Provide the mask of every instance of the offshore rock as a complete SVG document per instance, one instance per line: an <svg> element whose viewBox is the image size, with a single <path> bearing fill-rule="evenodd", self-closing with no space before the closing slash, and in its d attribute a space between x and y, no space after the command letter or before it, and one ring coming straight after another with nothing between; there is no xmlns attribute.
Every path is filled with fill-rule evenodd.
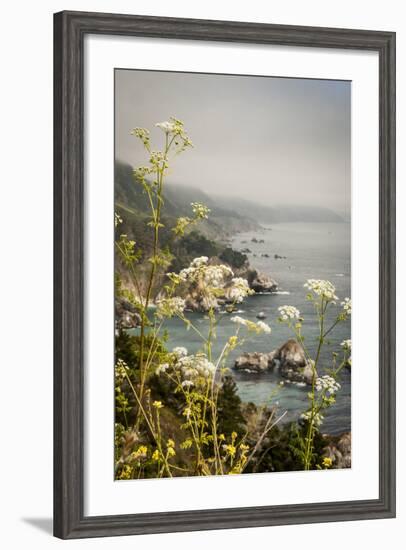
<svg viewBox="0 0 406 550"><path fill-rule="evenodd" d="M252 352L246 352L237 358L234 365L234 369L250 373L263 373L278 369L281 376L291 382L304 383L308 385L312 385L313 375L317 376L317 373L313 373L312 365L306 359L304 350L296 340L290 339L278 348L268 353Z"/></svg>
<svg viewBox="0 0 406 550"><path fill-rule="evenodd" d="M273 357L273 353L246 352L236 359L234 366L236 370L244 371L251 373L261 373L266 372L272 368Z"/></svg>

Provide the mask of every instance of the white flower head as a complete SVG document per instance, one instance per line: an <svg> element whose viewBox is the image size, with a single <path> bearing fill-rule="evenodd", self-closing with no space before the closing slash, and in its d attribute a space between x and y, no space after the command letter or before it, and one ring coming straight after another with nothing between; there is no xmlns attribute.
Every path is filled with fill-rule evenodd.
<svg viewBox="0 0 406 550"><path fill-rule="evenodd" d="M342 303L341 301L341 306L342 306L344 311L347 315L351 315L352 311L352 301L350 298L346 297Z"/></svg>
<svg viewBox="0 0 406 550"><path fill-rule="evenodd" d="M319 413L314 413L313 418L313 423L315 427L319 427L322 423L324 419L323 415ZM312 413L311 411L307 411L307 412L301 414L301 418L306 421L310 421L312 417Z"/></svg>
<svg viewBox="0 0 406 550"><path fill-rule="evenodd" d="M208 257L206 256L202 256L200 257L194 258L190 264L190 268L198 268L204 265L207 265L208 261Z"/></svg>
<svg viewBox="0 0 406 550"><path fill-rule="evenodd" d="M258 327L261 331L262 332L266 334L270 334L271 332L271 328L267 323L260 321L259 321L256 323Z"/></svg>
<svg viewBox="0 0 406 550"><path fill-rule="evenodd" d="M346 339L348 340L343 340L340 345L342 346L345 351L351 351L352 343L351 339Z"/></svg>
<svg viewBox="0 0 406 550"><path fill-rule="evenodd" d="M284 321L292 320L301 318L300 317L300 311L294 306L285 305L279 307L278 310L280 313L280 318Z"/></svg>
<svg viewBox="0 0 406 550"><path fill-rule="evenodd" d="M178 361L177 366L180 370L183 379L192 381L196 384L199 379L208 379L214 376L216 368L213 363L209 361L204 353L198 353L195 355L185 356L180 358Z"/></svg>
<svg viewBox="0 0 406 550"><path fill-rule="evenodd" d="M118 383L121 383L124 379L129 370L129 368L125 361L121 360L123 359L118 359L116 364L115 367L115 373L116 379Z"/></svg>
<svg viewBox="0 0 406 550"><path fill-rule="evenodd" d="M174 122L168 121L165 121L157 123L154 125L159 128L166 133L174 133L176 130L176 125Z"/></svg>
<svg viewBox="0 0 406 550"><path fill-rule="evenodd" d="M115 212L114 215L115 227L119 226L118 225L123 223L123 221L121 217L118 213Z"/></svg>
<svg viewBox="0 0 406 550"><path fill-rule="evenodd" d="M188 352L187 348L179 346L177 347L176 347L171 351L179 358L187 356Z"/></svg>
<svg viewBox="0 0 406 550"><path fill-rule="evenodd" d="M194 214L197 219L207 219L210 212L210 209L206 206L200 203L196 202L192 202L191 205L193 214Z"/></svg>
<svg viewBox="0 0 406 550"><path fill-rule="evenodd" d="M169 367L169 364L166 363L164 364L159 365L155 371L156 375L160 375L162 373L167 371Z"/></svg>
<svg viewBox="0 0 406 550"><path fill-rule="evenodd" d="M247 320L239 316L234 316L230 318L230 321L237 324L244 326L247 326Z"/></svg>
<svg viewBox="0 0 406 550"><path fill-rule="evenodd" d="M166 317L172 317L176 315L181 315L185 308L185 300L179 297L173 297L171 298L166 298L157 301L157 310L156 315L161 318Z"/></svg>
<svg viewBox="0 0 406 550"><path fill-rule="evenodd" d="M334 285L330 281L326 280L310 279L304 284L304 287L314 294L323 298L329 302L333 302L338 299L335 293L336 290Z"/></svg>
<svg viewBox="0 0 406 550"><path fill-rule="evenodd" d="M231 279L231 285L227 289L227 297L231 300L236 303L241 303L246 296L253 294L254 291L251 290L246 279L239 277Z"/></svg>
<svg viewBox="0 0 406 550"><path fill-rule="evenodd" d="M230 318L230 321L237 324L241 326L245 326L250 331L255 332L258 334L264 333L269 335L271 332L271 327L267 324L262 321L254 322L243 318L239 316L234 316Z"/></svg>
<svg viewBox="0 0 406 550"><path fill-rule="evenodd" d="M325 375L316 379L315 384L316 390L319 392L324 391L330 395L334 395L340 388L341 390L341 386L332 376Z"/></svg>

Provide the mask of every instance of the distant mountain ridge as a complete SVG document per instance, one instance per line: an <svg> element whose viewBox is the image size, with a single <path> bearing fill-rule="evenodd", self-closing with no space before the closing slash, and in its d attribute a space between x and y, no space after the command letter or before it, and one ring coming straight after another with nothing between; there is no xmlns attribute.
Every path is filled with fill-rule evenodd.
<svg viewBox="0 0 406 550"><path fill-rule="evenodd" d="M217 239L227 239L238 231L247 231L260 229L260 225L253 219L243 213L235 211L222 205L218 205L216 201L200 190L192 187L167 184L164 191L164 203L162 211L163 216L169 218L175 218L192 215L191 202L201 202L211 209L209 220L199 223L199 232L210 238ZM115 203L121 214L138 215L142 216L148 213L150 208L148 198L142 187L135 182L133 176L133 168L128 164L116 160L115 169Z"/></svg>
<svg viewBox="0 0 406 550"><path fill-rule="evenodd" d="M220 196L216 198L216 204L221 206L226 204L231 209L241 214L243 212L247 216L252 218L263 224L271 223L296 222L317 222L344 223L345 221L344 217L332 210L324 207L296 205L282 205L268 206L244 199L236 197L224 197Z"/></svg>
<svg viewBox="0 0 406 550"><path fill-rule="evenodd" d="M165 186L164 196L163 217L174 218L191 215L191 202L200 202L211 208L210 219L199 224L199 231L207 237L214 239L227 239L239 231L248 231L260 229L261 224L267 224L287 222L332 222L341 223L347 221L342 216L332 210L323 207L295 205L267 206L248 200L231 196L210 196L203 191L194 187L170 183ZM147 196L140 185L136 184L133 177L133 169L129 164L116 160L115 167L115 205L123 212L133 215L147 215L150 208Z"/></svg>

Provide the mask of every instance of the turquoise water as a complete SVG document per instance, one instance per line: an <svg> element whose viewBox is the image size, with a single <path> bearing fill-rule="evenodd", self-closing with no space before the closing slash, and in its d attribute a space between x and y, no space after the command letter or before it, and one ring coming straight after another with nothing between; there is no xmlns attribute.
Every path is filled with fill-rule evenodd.
<svg viewBox="0 0 406 550"><path fill-rule="evenodd" d="M307 346L314 355L318 330L317 320L312 305L305 300L304 282L310 278L330 280L336 287L339 298L350 296L350 225L345 223L339 224L313 223L270 224L261 232L240 233L232 239L232 247L238 250L248 248L253 252L248 255L252 266L268 274L279 283L279 294L258 294L245 299L238 315L256 322L256 315L261 311L267 315L266 321L272 328L272 334L251 337L229 357L228 366L232 367L235 357L246 351L270 352L290 337L289 329L277 322L278 307L282 305L295 305L305 319L303 329ZM278 402L280 413L286 412L283 422L297 418L306 409L308 388L290 384L280 388L278 384L282 378L277 373L257 374L240 373L232 370L240 396L245 401L251 401L257 404L268 404ZM342 388L337 395L337 402L325 415L323 432L335 434L351 429L351 375L345 368L342 372L341 381ZM186 331L183 322L172 318L166 324L169 334L168 349L180 345L185 346L191 354L201 348L201 340L192 330ZM331 355L333 351L340 351L340 341L350 338L350 321L338 325L329 338L329 344L322 355L319 372L331 365ZM227 338L235 333L236 325L230 322L231 315L225 313L217 331L217 341L214 346L214 352L219 353ZM187 317L203 332L209 323L203 314L188 313ZM274 254L287 257L285 259L274 259ZM265 243L251 243L253 237ZM270 258L260 257L266 253Z"/></svg>

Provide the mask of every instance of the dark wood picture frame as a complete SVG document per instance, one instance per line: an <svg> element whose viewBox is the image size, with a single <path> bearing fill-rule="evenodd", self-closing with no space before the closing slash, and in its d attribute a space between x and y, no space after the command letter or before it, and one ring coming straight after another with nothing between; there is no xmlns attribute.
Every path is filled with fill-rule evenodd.
<svg viewBox="0 0 406 550"><path fill-rule="evenodd" d="M54 535L61 538L72 538L232 528L395 517L395 34L391 32L306 27L94 13L62 12L54 15L54 302ZM83 392L83 179L83 42L86 34L98 34L283 45L375 51L379 53L379 114L380 118L379 229L380 264L379 309L380 338L379 347L379 499L371 500L271 506L89 517L84 515L83 506L84 479L83 468L84 435L83 430L84 397Z"/></svg>

